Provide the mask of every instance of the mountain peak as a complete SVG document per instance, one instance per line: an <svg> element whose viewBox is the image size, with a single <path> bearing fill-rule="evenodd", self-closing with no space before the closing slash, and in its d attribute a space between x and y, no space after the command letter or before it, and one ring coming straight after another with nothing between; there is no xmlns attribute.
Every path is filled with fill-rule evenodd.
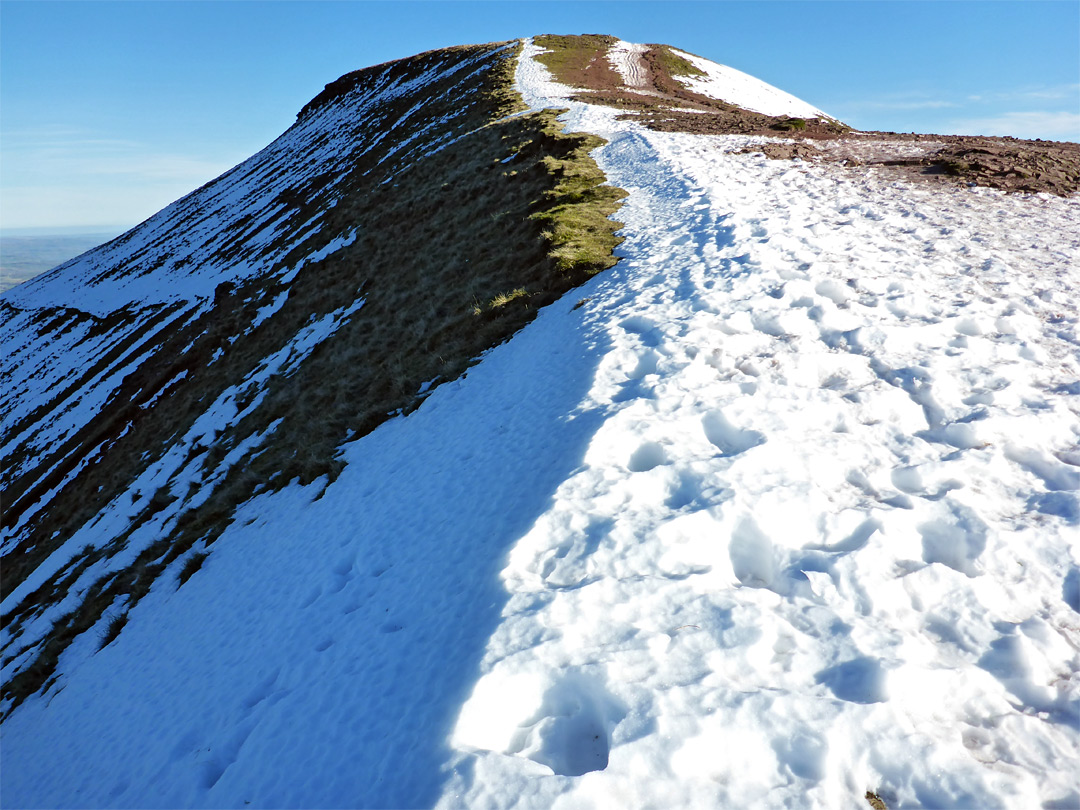
<svg viewBox="0 0 1080 810"><path fill-rule="evenodd" d="M774 133L798 129L832 134L851 130L817 108L740 71L662 44L635 44L604 35L563 36L543 35L531 40L541 51L536 57L575 98L623 109L646 121L680 122L689 116L697 124L706 119L717 132Z"/></svg>
<svg viewBox="0 0 1080 810"><path fill-rule="evenodd" d="M117 239L0 296L0 380L3 775L0 804L21 807L547 807L591 805L713 807L1056 807L1076 804L1076 644L1080 573L1074 542L1080 516L1078 207L1070 146L857 132L778 90L678 49L589 34L447 49L358 71L329 84L273 144Z"/></svg>

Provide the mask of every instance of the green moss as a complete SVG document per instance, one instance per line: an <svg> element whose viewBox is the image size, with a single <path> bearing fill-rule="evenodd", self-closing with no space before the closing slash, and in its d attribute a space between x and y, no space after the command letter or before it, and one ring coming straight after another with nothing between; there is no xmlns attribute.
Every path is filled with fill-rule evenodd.
<svg viewBox="0 0 1080 810"><path fill-rule="evenodd" d="M807 121L801 118L793 118L789 117L778 121L770 126L770 128L781 131L800 131L807 129Z"/></svg>
<svg viewBox="0 0 1080 810"><path fill-rule="evenodd" d="M707 74L684 58L676 54L667 46L660 45L654 47L657 64L670 76L674 77L678 76L703 77Z"/></svg>
<svg viewBox="0 0 1080 810"><path fill-rule="evenodd" d="M557 180L555 186L545 193L546 206L531 217L544 225L544 235L552 246L551 253L560 272L590 276L614 265L617 260L613 255L614 249L623 239L615 234L621 223L609 219L617 210L626 194L624 190L604 184L607 178L588 154L606 142L594 135L575 134L571 136L576 142L566 155L559 157L549 156L544 158L544 165L548 173ZM555 135L561 126L554 117L563 110L544 111L549 118L544 131Z"/></svg>

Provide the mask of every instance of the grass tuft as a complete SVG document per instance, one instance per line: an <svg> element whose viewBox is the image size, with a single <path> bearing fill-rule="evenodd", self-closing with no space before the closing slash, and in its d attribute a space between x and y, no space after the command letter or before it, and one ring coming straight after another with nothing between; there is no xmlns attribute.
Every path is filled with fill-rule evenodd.
<svg viewBox="0 0 1080 810"><path fill-rule="evenodd" d="M799 131L807 129L807 120L800 118L789 117L776 121L770 128L780 131Z"/></svg>
<svg viewBox="0 0 1080 810"><path fill-rule="evenodd" d="M510 291L496 295L489 303L488 308L493 309L502 307L519 298L527 298L529 294L525 288L520 287Z"/></svg>
<svg viewBox="0 0 1080 810"><path fill-rule="evenodd" d="M654 47L656 63L671 77L679 76L700 77L706 77L706 73L684 58L676 54L667 46L659 45Z"/></svg>
<svg viewBox="0 0 1080 810"><path fill-rule="evenodd" d="M209 556L208 552L196 552L188 557L178 575L179 585L183 585L192 575L200 569L205 559Z"/></svg>
<svg viewBox="0 0 1080 810"><path fill-rule="evenodd" d="M110 620L101 637L99 649L103 649L105 647L118 637L124 626L125 626L129 617L126 611L115 616Z"/></svg>

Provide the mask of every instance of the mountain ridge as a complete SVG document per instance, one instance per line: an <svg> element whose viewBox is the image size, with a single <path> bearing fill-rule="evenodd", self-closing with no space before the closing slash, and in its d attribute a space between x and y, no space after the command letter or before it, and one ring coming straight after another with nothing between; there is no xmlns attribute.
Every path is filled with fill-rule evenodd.
<svg viewBox="0 0 1080 810"><path fill-rule="evenodd" d="M842 133L839 123L769 116L769 134L666 131L708 117L707 131L764 115L666 92L624 104L638 82L678 82L681 55L617 40L539 38L430 53L350 74L265 150L99 251L2 298L3 367L3 803L22 806L548 806L619 801L628 806L1055 806L1079 796L1068 774L1079 698L1074 641L1080 576L1072 535L1080 518L1075 295L1080 216L1076 197L1004 193L887 160L931 160L938 143ZM642 54L641 74L612 65L592 89L560 80L559 46L579 72L602 69L612 47ZM616 106L593 103L617 75Z"/></svg>
<svg viewBox="0 0 1080 810"><path fill-rule="evenodd" d="M191 426L205 406L260 371L262 359L284 349L312 318L331 318L336 331L363 306L372 337L337 342L345 353L331 362L355 365L349 390L319 394L321 413L296 410L304 389L318 391L325 373L293 368L289 383L255 415L264 396L253 383L234 406L240 421L219 431L212 450L190 439L185 466L201 455L212 468L222 464L230 446L277 423L300 432L282 441L308 451L272 462L264 471L253 458L229 479L237 489L222 506L216 498L181 517L173 542L161 541L145 554L144 566L167 550L166 563L224 530L226 512L261 487L336 475L332 446L352 435L364 435L395 412L414 409L426 395L416 393L426 381L456 378L480 352L514 332L553 296L614 261L595 254L590 239L608 239L617 225L605 219L618 192L596 189L601 177L580 168L595 140L557 133L551 113L506 118L515 107L504 75L480 86L468 77L505 65L507 44L440 51L362 71L337 88L267 149L114 241L5 298L11 330L27 334L33 326L20 321L17 308L47 293L60 274L84 273L64 294L84 307L96 298L104 319L80 309L40 326L40 338L71 332L73 319L114 345L82 377L53 396L51 407L71 412L71 397L84 394L86 384L144 353L148 331L166 339L136 366L114 370L109 402L90 423L72 425L63 444L32 444L48 423L42 407L24 414L5 431L5 526L17 534L5 542L4 598L77 526L107 504ZM420 175L410 191L398 190L410 150L424 147L424 125L440 140L487 138L480 155L510 149L519 169L503 170L503 153L480 164L446 150L422 157L441 179L439 188ZM350 152L363 156L345 175L329 171L339 159L320 116L336 121L334 105L346 103L359 94L360 141ZM116 582L87 598L97 608L69 616L60 626L88 629L118 592L144 593L164 568L159 565L146 577ZM252 209L214 229L206 223L225 209L213 202L208 220L202 198L229 199L236 175L258 177ZM423 274L410 289L383 284L386 304L372 296L372 273L394 271L401 259ZM4 694L24 694L24 680L41 685L58 653L51 650ZM178 499L162 490L134 500L144 505L132 529ZM58 571L29 595L30 605L66 589ZM480 217L440 199L452 187L453 195L479 195ZM461 95L489 93L479 118L458 111ZM407 131L381 148L388 134L425 105L419 133ZM24 516L60 485L61 492L50 497L50 512L28 528ZM471 250L472 243L512 244L513 264L491 250ZM77 575L102 552L96 550L68 561ZM298 159L284 146L299 139L301 156L322 146L323 157ZM282 182L282 160L300 168L300 181ZM403 355L382 335L410 333ZM397 254L398 243L436 254L408 257ZM566 215L592 206L601 211L573 222ZM445 116L462 119L454 131L434 126ZM259 238L285 217L288 223L274 239ZM25 605L14 614L5 606L5 622L27 615ZM336 187L353 182L359 190L333 196ZM205 246L187 235L201 229L209 234ZM406 305L410 294L426 300L421 310ZM494 187L482 172L497 172L503 183ZM40 462L24 473L32 449ZM27 390L9 386L9 401ZM527 285L526 294L497 298ZM168 284L172 273L189 289ZM124 306L107 311L118 294ZM21 410L8 404L8 421ZM71 630L50 637L71 639Z"/></svg>

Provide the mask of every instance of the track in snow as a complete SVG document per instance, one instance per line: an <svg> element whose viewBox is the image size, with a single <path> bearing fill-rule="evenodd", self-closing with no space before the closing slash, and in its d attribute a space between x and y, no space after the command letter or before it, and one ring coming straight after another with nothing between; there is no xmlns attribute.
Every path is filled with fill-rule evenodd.
<svg viewBox="0 0 1080 810"><path fill-rule="evenodd" d="M643 64L643 55L647 50L647 46L641 44L624 42L620 40L609 49L608 56L609 60L620 75L627 86L639 91L646 91L654 94L649 88L648 73Z"/></svg>
<svg viewBox="0 0 1080 810"><path fill-rule="evenodd" d="M755 139L664 135L617 122L609 111L572 103L567 127L595 132L611 140L596 156L612 183L626 189L624 261L594 284L586 312L607 330L609 344L581 411L606 413L580 468L557 489L552 505L514 547L502 577L511 596L455 735L472 777L452 782L441 806L545 806L618 800L630 806L855 806L870 789L898 804L1019 808L1079 798L1072 776L1080 695L1077 662L1078 395L1077 322L1067 303L1080 297L1080 283L1068 257L1080 246L1080 201L883 182L873 174L734 153ZM527 97L567 104L533 62L518 72Z"/></svg>

